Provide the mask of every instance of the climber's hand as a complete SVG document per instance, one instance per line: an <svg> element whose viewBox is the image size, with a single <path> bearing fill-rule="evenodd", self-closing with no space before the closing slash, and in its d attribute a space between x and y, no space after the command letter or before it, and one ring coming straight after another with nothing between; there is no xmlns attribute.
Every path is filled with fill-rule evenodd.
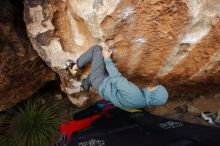
<svg viewBox="0 0 220 146"><path fill-rule="evenodd" d="M110 58L112 53L112 51L113 50L109 49L104 48L102 51L103 57L106 58Z"/></svg>

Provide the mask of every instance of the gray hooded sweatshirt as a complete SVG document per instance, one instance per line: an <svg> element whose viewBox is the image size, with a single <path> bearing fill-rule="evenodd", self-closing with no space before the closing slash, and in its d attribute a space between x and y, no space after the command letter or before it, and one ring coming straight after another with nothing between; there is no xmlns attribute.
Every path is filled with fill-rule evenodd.
<svg viewBox="0 0 220 146"><path fill-rule="evenodd" d="M148 91L147 88L139 89L136 85L129 81L124 77L122 75L115 66L111 58L106 58L104 59L106 66L106 68L109 74L109 76L104 79L101 84L99 88L99 93L105 100L109 101L114 105L120 108L125 109L134 109L143 108L146 106L156 106L161 105L166 103L168 98L168 93L165 87L161 85L158 85L156 89L152 91Z"/></svg>

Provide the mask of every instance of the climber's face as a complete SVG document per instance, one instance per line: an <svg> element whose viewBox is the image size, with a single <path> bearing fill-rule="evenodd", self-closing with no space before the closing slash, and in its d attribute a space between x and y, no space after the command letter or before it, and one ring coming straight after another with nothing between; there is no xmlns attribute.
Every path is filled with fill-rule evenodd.
<svg viewBox="0 0 220 146"><path fill-rule="evenodd" d="M147 87L148 91L152 91L156 89L157 88L157 84L156 86L151 86Z"/></svg>

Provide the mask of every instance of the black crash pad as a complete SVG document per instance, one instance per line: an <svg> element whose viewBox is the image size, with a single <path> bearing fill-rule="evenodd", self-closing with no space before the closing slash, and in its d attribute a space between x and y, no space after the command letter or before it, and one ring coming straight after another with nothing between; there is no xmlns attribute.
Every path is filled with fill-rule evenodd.
<svg viewBox="0 0 220 146"><path fill-rule="evenodd" d="M214 127L210 127L199 125L192 124L157 116L144 112L130 113L117 108L114 109L107 112L113 117L103 116L97 120L93 122L91 126L85 129L71 135L71 140L67 146L220 146L220 128Z"/></svg>

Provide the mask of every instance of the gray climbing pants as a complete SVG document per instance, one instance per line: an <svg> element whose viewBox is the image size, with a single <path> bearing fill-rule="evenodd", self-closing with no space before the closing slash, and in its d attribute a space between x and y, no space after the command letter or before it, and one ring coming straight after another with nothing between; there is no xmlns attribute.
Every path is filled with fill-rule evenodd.
<svg viewBox="0 0 220 146"><path fill-rule="evenodd" d="M86 79L85 79L87 83L90 82L93 88L97 90L98 90L103 80L108 76L108 72L107 72L104 60L102 53L102 47L98 45L95 45L90 48L78 58L76 63L78 68L80 69L84 67L87 63L92 62L91 67L91 71L90 75L88 75Z"/></svg>

